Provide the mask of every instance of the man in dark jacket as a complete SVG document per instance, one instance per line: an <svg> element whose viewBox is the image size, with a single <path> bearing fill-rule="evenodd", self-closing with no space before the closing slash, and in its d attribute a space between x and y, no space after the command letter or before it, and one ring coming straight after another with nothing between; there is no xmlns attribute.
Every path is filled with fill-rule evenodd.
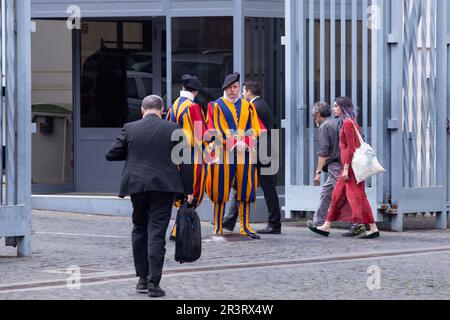
<svg viewBox="0 0 450 320"><path fill-rule="evenodd" d="M132 233L132 244L136 273L139 278L137 288L138 292L145 292L151 297L160 297L166 295L159 285L161 279L165 252L165 237L170 219L174 197L178 194L186 194L189 203L193 201L192 181L193 173L191 165L184 164L177 166L172 159L172 149L179 143L171 138L175 130L180 129L179 125L161 119L164 103L160 97L152 95L144 99L141 108L143 119L125 125L117 139L112 145L106 155L107 161L126 161L123 171L119 197L124 197L130 194L134 212L132 216L134 227Z"/></svg>
<svg viewBox="0 0 450 320"><path fill-rule="evenodd" d="M275 177L272 175L262 175L261 172L262 165L258 160L258 169L260 185L263 191L266 204L268 208L269 214L268 224L266 228L257 231L258 233L265 234L281 234L281 213L278 195L276 190ZM274 123L271 109L265 101L260 97L261 93L261 83L254 81L245 81L243 88L243 93L244 99L254 104L259 118L267 130L267 134L269 150L271 145L271 137L270 130L274 128ZM237 218L237 207L236 202L233 202L226 217L224 219L223 227L228 230L233 231Z"/></svg>

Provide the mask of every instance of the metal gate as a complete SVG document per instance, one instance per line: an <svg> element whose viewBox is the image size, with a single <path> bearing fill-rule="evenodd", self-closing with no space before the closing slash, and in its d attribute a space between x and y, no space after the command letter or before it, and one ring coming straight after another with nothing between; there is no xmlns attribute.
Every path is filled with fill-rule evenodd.
<svg viewBox="0 0 450 320"><path fill-rule="evenodd" d="M286 119L283 124L286 131L286 217L290 218L293 211L316 211L319 202L320 188L312 186L316 163L317 134L311 112L312 105L319 100L332 102L336 96L350 96L359 110L358 122L362 125L364 134L388 172L374 177L367 184L367 195L373 209L376 222L390 221L392 229L402 231L405 214L430 213L436 215L436 228L446 228L449 193L447 188L449 173L447 164L448 152L447 102L448 98L448 49L449 41L447 17L449 10L447 0L286 0L286 7Z"/></svg>
<svg viewBox="0 0 450 320"><path fill-rule="evenodd" d="M448 46L449 42L448 31L448 0L403 0L380 2L380 6L385 6L386 18L385 25L389 26L387 54L391 61L387 63L388 67L385 88L390 94L385 103L391 106L388 116L388 128L390 137L391 177L390 188L391 200L390 207L384 212L392 214L392 228L399 231L403 229L404 214L430 213L436 216L436 228L443 229L447 228L447 185L448 170L447 166L448 156L447 150L448 110Z"/></svg>
<svg viewBox="0 0 450 320"><path fill-rule="evenodd" d="M4 50L0 50L0 63L4 92L0 101L0 138L5 151L4 173L2 173L2 187L0 191L0 237L5 237L7 246L17 246L19 256L26 256L31 254L31 211L30 207L31 191L31 25L30 0L5 0L0 2L1 14L1 29L0 42L5 44ZM3 152L0 148L0 162L2 162Z"/></svg>

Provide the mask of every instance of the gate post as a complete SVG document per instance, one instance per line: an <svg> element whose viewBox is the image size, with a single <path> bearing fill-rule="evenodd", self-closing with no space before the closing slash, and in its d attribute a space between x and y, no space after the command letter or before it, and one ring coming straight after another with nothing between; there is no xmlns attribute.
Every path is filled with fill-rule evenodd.
<svg viewBox="0 0 450 320"><path fill-rule="evenodd" d="M450 113L450 106L448 106L449 96L448 87L449 83L448 78L450 74L448 59L450 55L449 46L450 45L448 17L450 7L447 0L437 0L437 32L436 51L437 59L436 90L438 114L440 114L437 123L437 142L442 148L437 158L437 173L438 185L446 186L446 199L444 199L443 211L436 214L436 229L447 229L447 216L449 211L450 191L450 166L446 163L450 157L450 133L448 117Z"/></svg>
<svg viewBox="0 0 450 320"><path fill-rule="evenodd" d="M17 157L17 204L23 206L23 214L25 235L19 238L18 247L18 256L27 256L31 255L31 174L31 125L32 121L31 116L31 47L31 0L17 0L16 5L17 45L17 84L17 117L18 121L17 126L17 138L18 142Z"/></svg>
<svg viewBox="0 0 450 320"><path fill-rule="evenodd" d="M402 121L402 66L404 67L402 58L404 41L402 36L404 19L399 19L399 14L402 15L403 11L404 0L389 0L387 10L391 24L391 30L388 31L388 45L390 50L391 58L390 69L388 75L391 79L390 90L390 114L388 115L390 124L389 126L391 138L390 161L391 165L390 178L390 186L393 207L398 207L400 194L403 187L403 177L402 154L401 150L403 150L401 125ZM392 231L403 231L404 214L399 209L397 214L392 216L391 227Z"/></svg>
<svg viewBox="0 0 450 320"><path fill-rule="evenodd" d="M0 237L5 237L7 246L17 247L17 256L31 256L31 0L8 0L0 4L0 8L7 20L3 24L5 28L1 35L6 37L6 50L0 52L1 58L6 60L6 69L2 71L6 74L6 104L0 103L0 116L5 109L6 121L0 121L0 138L4 131L6 135L5 175L6 179L5 198L3 194L3 188L0 188ZM6 51L6 57L1 56Z"/></svg>

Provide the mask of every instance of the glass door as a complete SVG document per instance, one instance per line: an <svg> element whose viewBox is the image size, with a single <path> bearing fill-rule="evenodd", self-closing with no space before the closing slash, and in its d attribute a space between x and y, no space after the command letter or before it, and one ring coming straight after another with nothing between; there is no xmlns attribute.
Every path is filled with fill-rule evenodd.
<svg viewBox="0 0 450 320"><path fill-rule="evenodd" d="M79 128L79 144L77 170L77 190L81 192L109 192L114 193L118 191L119 184L123 163L110 163L106 161L104 155L119 133L124 124L141 119L141 102L147 95L154 94L164 95L166 86L164 73L165 69L165 60L162 51L165 47L165 40L163 35L165 24L159 22L159 18L143 21L86 21L82 23L81 44L81 94Z"/></svg>

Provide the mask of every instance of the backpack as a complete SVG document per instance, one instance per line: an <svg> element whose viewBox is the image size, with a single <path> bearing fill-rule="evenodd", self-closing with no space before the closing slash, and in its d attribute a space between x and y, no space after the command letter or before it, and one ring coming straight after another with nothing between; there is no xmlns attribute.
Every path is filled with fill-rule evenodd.
<svg viewBox="0 0 450 320"><path fill-rule="evenodd" d="M189 208L186 202L178 210L176 220L176 227L175 260L180 263L193 262L199 259L201 255L201 229L200 220L198 215L194 208Z"/></svg>

